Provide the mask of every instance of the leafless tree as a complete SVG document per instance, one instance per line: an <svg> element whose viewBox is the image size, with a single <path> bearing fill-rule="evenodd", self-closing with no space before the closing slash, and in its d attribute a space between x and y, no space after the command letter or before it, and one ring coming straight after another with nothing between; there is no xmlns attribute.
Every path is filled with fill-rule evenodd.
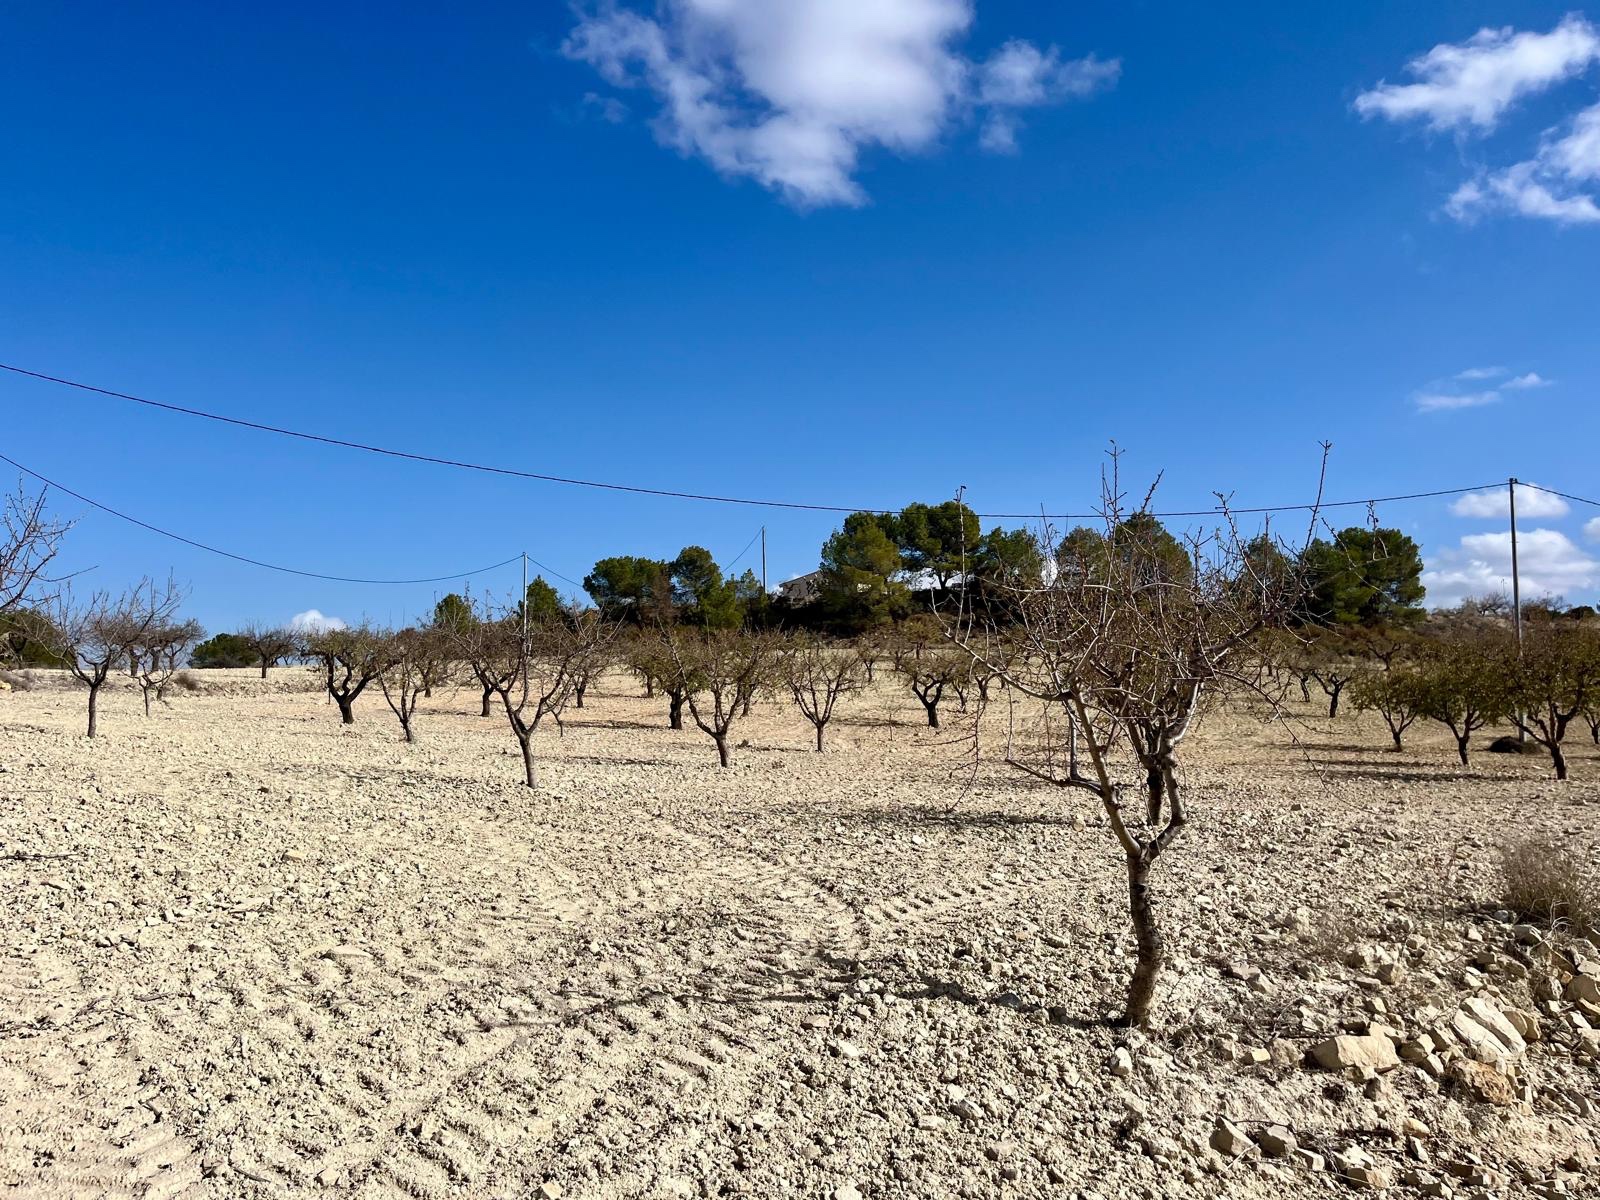
<svg viewBox="0 0 1600 1200"><path fill-rule="evenodd" d="M384 698L400 724L404 740L409 744L415 741L413 722L420 700L426 696L448 654L443 633L434 626L403 629L388 636L385 657L387 664L378 674L377 681Z"/></svg>
<svg viewBox="0 0 1600 1200"><path fill-rule="evenodd" d="M190 655L204 635L203 627L195 620L179 621L169 618L153 625L145 631L133 652L139 665L136 681L141 689L145 716L150 717L152 697L164 701L168 687L175 675L186 666Z"/></svg>
<svg viewBox="0 0 1600 1200"><path fill-rule="evenodd" d="M999 673L1011 690L1006 758L1016 769L1060 787L1083 790L1098 799L1125 860L1130 916L1138 952L1122 1020L1135 1026L1148 1023L1166 951L1152 896L1151 873L1157 859L1176 841L1190 817L1178 765L1182 747L1222 685L1251 674L1247 645L1254 635L1285 620L1290 607L1289 581L1257 574L1232 523L1188 543L1193 570L1173 570L1171 549L1149 534L1148 497L1137 513L1126 512L1113 469L1103 484L1104 534L1071 538L1072 553L1050 584L1013 593L1018 651ZM1022 696L1042 703L1039 719L1019 727L1015 715ZM951 631L974 657L985 654L984 643L958 624ZM1131 810L1125 799L1130 786L1142 790L1144 802Z"/></svg>
<svg viewBox="0 0 1600 1200"><path fill-rule="evenodd" d="M343 725L355 724L353 705L366 688L390 666L392 649L387 635L363 623L356 626L324 629L302 633L296 654L310 661L311 670L323 678L328 695L338 705Z"/></svg>
<svg viewBox="0 0 1600 1200"><path fill-rule="evenodd" d="M667 647L675 666L674 677L687 685L687 704L696 726L713 739L721 767L730 767L729 732L754 692L769 682L776 652L771 637L751 630L696 631L679 629L665 633Z"/></svg>
<svg viewBox="0 0 1600 1200"><path fill-rule="evenodd" d="M573 612L525 626L515 605L498 613L473 611L474 619L452 630L456 650L468 663L477 679L488 681L500 702L521 751L526 787L537 788L537 770L533 752L533 737L545 716L560 723L562 711L571 698L580 664L615 635L615 626L602 621L581 619Z"/></svg>
<svg viewBox="0 0 1600 1200"><path fill-rule="evenodd" d="M46 489L31 495L24 482L19 480L17 490L6 497L0 509L0 613L9 613L29 600L35 607L49 606L52 596L38 594L40 584L48 591L50 581L44 573L57 554L62 540L72 524L51 519L46 512Z"/></svg>
<svg viewBox="0 0 1600 1200"><path fill-rule="evenodd" d="M779 675L798 708L815 729L816 751L821 752L824 747L824 731L833 716L836 705L841 698L866 686L866 666L857 651L849 645L830 645L813 638L792 639L782 646L778 663Z"/></svg>
<svg viewBox="0 0 1600 1200"><path fill-rule="evenodd" d="M683 715L692 682L684 656L675 652L675 640L687 636L680 627L665 627L650 631L638 631L630 639L624 653L630 670L645 682L647 699L659 691L668 701L668 727L680 731L685 727Z"/></svg>
<svg viewBox="0 0 1600 1200"><path fill-rule="evenodd" d="M261 679L267 679L269 668L293 656L298 648L300 639L292 630L252 623L239 630L238 636L259 660Z"/></svg>
<svg viewBox="0 0 1600 1200"><path fill-rule="evenodd" d="M1563 745L1570 723L1600 699L1600 629L1577 623L1549 624L1529 629L1523 652L1511 665L1512 693L1511 718L1525 736L1542 745L1550 753L1556 780L1566 780L1568 771Z"/></svg>
<svg viewBox="0 0 1600 1200"><path fill-rule="evenodd" d="M907 623L907 627L890 644L891 663L895 672L901 676L924 708L928 727L940 728L939 706L947 690L958 693L975 668L973 657L962 653L951 646L937 625Z"/></svg>
<svg viewBox="0 0 1600 1200"><path fill-rule="evenodd" d="M583 710L586 693L590 685L602 676L615 660L615 653L609 637L603 635L603 619L597 610L572 611L568 619L579 624L593 626L592 635L584 639L589 649L574 663L573 703L575 708Z"/></svg>
<svg viewBox="0 0 1600 1200"><path fill-rule="evenodd" d="M118 668L152 631L170 623L183 598L180 589L170 579L162 586L147 578L116 597L105 591L95 591L81 604L74 599L70 589L64 589L52 602L49 626L56 643L51 648L60 656L73 676L88 687L87 736L96 737L99 693L113 669Z"/></svg>

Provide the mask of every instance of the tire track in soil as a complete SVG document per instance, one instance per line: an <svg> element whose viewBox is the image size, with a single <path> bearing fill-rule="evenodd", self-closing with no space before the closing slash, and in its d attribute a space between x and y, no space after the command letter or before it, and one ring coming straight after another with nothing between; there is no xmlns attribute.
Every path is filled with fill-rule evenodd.
<svg viewBox="0 0 1600 1200"><path fill-rule="evenodd" d="M0 1108L0 1192L20 1200L123 1198L127 1200L190 1200L206 1188L196 1148L178 1133L159 1100L159 1089L128 1050L113 1020L117 1013L107 997L90 997L76 972L57 957L40 955L31 960L0 958L0 1011L8 1018L0 1027Z"/></svg>
<svg viewBox="0 0 1600 1200"><path fill-rule="evenodd" d="M829 957L854 944L855 916L824 891L756 855L739 851L664 818L652 816L650 835L682 847L685 871L698 890L738 907L729 944L707 949L670 947L659 941L612 968L589 996L527 996L539 1015L485 1034L486 1053L470 1067L435 1083L436 1101L409 1110L398 1135L381 1146L364 1175L351 1163L355 1191L360 1197L441 1196L480 1185L491 1175L526 1189L533 1180L594 1170L608 1143L641 1125L670 1125L685 1098L715 1087L719 1109L730 1110L791 1029L757 1010L755 1021L736 1023L720 1015L728 1005L757 1005L778 991L791 991L829 970ZM631 881L626 894L640 900L663 885L640 888ZM589 1150L585 1163L562 1156L572 1146Z"/></svg>
<svg viewBox="0 0 1600 1200"><path fill-rule="evenodd" d="M488 1053L512 1040L510 1033L484 1038L507 1018L497 1001L524 999L504 982L531 969L526 953L589 917L591 904L566 868L474 843L469 871L487 874L517 891L512 902L485 910L462 905L393 928L370 947L324 946L284 954L266 947L217 978L206 998L211 1004L199 1029L217 1039L208 1045L181 1045L197 1031L193 1021L177 1022L157 1009L150 1014L156 1040L175 1052L225 1060L236 1077L251 1086L224 1100L203 1121L207 1137L231 1142L230 1165L244 1177L291 1188L336 1182L348 1173L349 1163L403 1122L406 1113L435 1099L434 1080L470 1071ZM290 1119L264 1123L250 1115L258 1097L289 1111Z"/></svg>

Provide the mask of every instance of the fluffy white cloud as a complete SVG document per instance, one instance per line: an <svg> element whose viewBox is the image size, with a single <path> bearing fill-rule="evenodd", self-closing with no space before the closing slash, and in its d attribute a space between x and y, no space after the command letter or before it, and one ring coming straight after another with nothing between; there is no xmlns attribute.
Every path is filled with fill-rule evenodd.
<svg viewBox="0 0 1600 1200"><path fill-rule="evenodd" d="M1500 386L1508 390L1523 390L1553 386L1554 381L1542 377L1536 372L1529 372L1508 380Z"/></svg>
<svg viewBox="0 0 1600 1200"><path fill-rule="evenodd" d="M1595 517L1586 522L1584 526L1584 534L1587 539L1591 541L1600 542L1600 517Z"/></svg>
<svg viewBox="0 0 1600 1200"><path fill-rule="evenodd" d="M1473 518L1503 518L1509 516L1509 488L1500 488L1484 491L1467 493L1452 503L1451 512L1457 516ZM1543 518L1565 516L1569 511L1569 505L1560 497L1532 486L1518 486L1518 518Z"/></svg>
<svg viewBox="0 0 1600 1200"><path fill-rule="evenodd" d="M1488 173L1462 184L1446 203L1447 212L1458 219L1469 222L1486 213L1503 212L1572 225L1600 224L1600 204L1586 187L1600 181L1600 103L1578 113L1559 136L1547 133L1536 156L1500 171Z"/></svg>
<svg viewBox="0 0 1600 1200"><path fill-rule="evenodd" d="M977 69L976 100L987 112L980 135L981 145L994 152L1011 153L1017 150L1016 137L1019 125L1018 110L1056 103L1069 98L1083 98L1115 83L1120 74L1120 61L1091 57L1063 62L1056 46L1043 51L1027 41L1013 40L1006 43Z"/></svg>
<svg viewBox="0 0 1600 1200"><path fill-rule="evenodd" d="M1505 391L1521 391L1551 386L1553 382L1532 371L1507 379L1510 372L1502 367L1474 367L1459 372L1453 376L1426 384L1411 396L1419 412L1435 412L1479 407L1500 403ZM1463 384L1479 384L1478 388L1466 388Z"/></svg>
<svg viewBox="0 0 1600 1200"><path fill-rule="evenodd" d="M1600 30L1574 13L1566 17L1550 33L1516 32L1510 28L1482 29L1465 42L1441 44L1407 64L1407 71L1419 80L1409 84L1382 83L1357 97L1354 107L1364 116L1381 116L1393 121L1422 120L1437 130L1468 126L1483 130L1494 128L1502 114L1522 97L1540 92L1575 76L1600 59Z"/></svg>
<svg viewBox="0 0 1600 1200"><path fill-rule="evenodd" d="M864 203L865 194L853 176L865 148L882 147L903 153L927 150L959 118L977 114L986 148L1014 150L1018 111L1092 93L1115 82L1120 63L1092 58L1063 61L1058 50L1011 40L981 65L962 56L953 46L974 21L971 0L661 0L652 17L604 0L600 7L583 9L563 48L568 57L590 64L615 87L648 87L662 103L655 127L659 140L683 153L700 156L726 175L753 178L801 206Z"/></svg>
<svg viewBox="0 0 1600 1200"><path fill-rule="evenodd" d="M342 619L325 615L314 608L296 614L289 620L289 628L296 632L320 632L345 628L346 624Z"/></svg>
<svg viewBox="0 0 1600 1200"><path fill-rule="evenodd" d="M1495 128L1503 114L1519 100L1580 75L1600 60L1600 28L1572 13L1547 33L1484 29L1465 42L1439 45L1407 65L1419 82L1408 84L1382 84L1358 96L1354 107L1365 116L1381 116L1393 121L1422 120L1435 129L1483 133ZM1460 185L1444 204L1446 213L1465 223L1487 214L1512 214L1567 225L1600 225L1600 203L1589 186L1600 181L1600 103L1582 110L1558 128L1546 132L1534 157L1498 170L1485 170Z"/></svg>
<svg viewBox="0 0 1600 1200"><path fill-rule="evenodd" d="M1430 556L1431 564L1422 577L1430 605L1443 606L1454 604L1466 597L1511 592L1510 553L1510 534L1508 530L1464 536L1458 546ZM1560 531L1538 528L1519 532L1518 544L1522 594L1526 597L1567 594L1600 585L1600 561L1594 560Z"/></svg>

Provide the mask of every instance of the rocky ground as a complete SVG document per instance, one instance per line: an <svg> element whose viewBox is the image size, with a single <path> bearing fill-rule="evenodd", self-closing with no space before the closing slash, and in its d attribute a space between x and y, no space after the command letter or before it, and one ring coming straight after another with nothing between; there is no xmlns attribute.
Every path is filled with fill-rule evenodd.
<svg viewBox="0 0 1600 1200"><path fill-rule="evenodd" d="M883 686L842 712L821 755L797 712L768 701L737 729L734 767L720 771L708 738L664 728L665 707L617 676L539 742L544 788L529 793L503 719L481 720L465 691L426 704L410 747L375 692L346 729L300 671L218 673L147 720L130 690L108 697L98 740L81 737L82 695L50 682L0 699L0 1190L13 1196L265 1196L284 1194L534 1197L1298 1196L1376 1187L1440 1197L1600 1193L1600 950L1500 912L1499 849L1534 836L1592 855L1600 832L1600 752L1575 744L1572 782L1552 783L1544 760L1484 756L1464 770L1433 731L1415 731L1399 754L1374 722L1297 713L1291 728L1224 713L1201 735L1187 770L1196 820L1157 869L1158 905L1176 950L1153 1031L1134 1034L1110 1026L1131 962L1118 851L1089 802L1007 771L993 746L975 765L960 728L928 731L914 702Z"/></svg>

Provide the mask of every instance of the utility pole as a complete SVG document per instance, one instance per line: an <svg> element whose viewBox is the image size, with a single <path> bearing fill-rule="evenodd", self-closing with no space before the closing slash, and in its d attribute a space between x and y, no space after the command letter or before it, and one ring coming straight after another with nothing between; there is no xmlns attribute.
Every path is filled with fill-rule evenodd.
<svg viewBox="0 0 1600 1200"><path fill-rule="evenodd" d="M1520 598L1520 579L1518 557L1518 542L1516 522L1515 491L1517 480L1511 476L1508 480L1508 496L1510 523L1512 594L1515 637L1519 661L1523 653L1523 625ZM1519 713L1517 718L1518 742L1526 742L1527 734Z"/></svg>
<svg viewBox="0 0 1600 1200"><path fill-rule="evenodd" d="M525 660L529 647L529 626L528 599L527 556L525 551L521 554L522 566L522 589L519 604L521 612L521 631L522 653Z"/></svg>
<svg viewBox="0 0 1600 1200"><path fill-rule="evenodd" d="M1516 518L1515 489L1518 481L1512 476L1508 481L1508 496L1509 500L1512 594L1514 613L1514 628L1519 658L1522 654L1523 642L1523 626L1520 599L1520 580L1518 554L1518 540Z"/></svg>
<svg viewBox="0 0 1600 1200"><path fill-rule="evenodd" d="M761 576L763 592L765 595L767 591L767 559L766 536L766 528L763 524L761 528Z"/></svg>

